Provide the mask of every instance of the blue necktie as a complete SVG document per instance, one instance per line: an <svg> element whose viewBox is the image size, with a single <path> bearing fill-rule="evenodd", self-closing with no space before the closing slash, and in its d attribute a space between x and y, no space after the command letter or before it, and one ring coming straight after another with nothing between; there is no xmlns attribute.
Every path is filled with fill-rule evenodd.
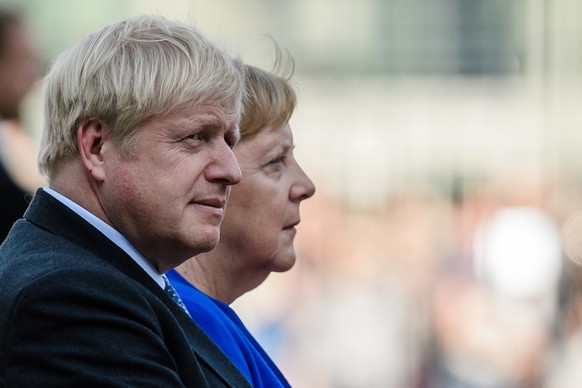
<svg viewBox="0 0 582 388"><path fill-rule="evenodd" d="M181 298L178 294L175 289L171 284L168 278L164 275L162 275L162 277L165 283L165 287L164 289L176 303L179 306L189 315L190 315L186 307Z"/></svg>

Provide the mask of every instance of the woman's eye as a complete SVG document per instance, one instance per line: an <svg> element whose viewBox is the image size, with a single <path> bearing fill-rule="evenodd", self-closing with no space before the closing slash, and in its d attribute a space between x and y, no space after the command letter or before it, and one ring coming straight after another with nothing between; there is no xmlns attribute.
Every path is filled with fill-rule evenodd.
<svg viewBox="0 0 582 388"><path fill-rule="evenodd" d="M286 154L282 154L272 159L263 166L265 173L269 175L276 174L272 176L280 177L284 173L286 166L287 162L287 158Z"/></svg>

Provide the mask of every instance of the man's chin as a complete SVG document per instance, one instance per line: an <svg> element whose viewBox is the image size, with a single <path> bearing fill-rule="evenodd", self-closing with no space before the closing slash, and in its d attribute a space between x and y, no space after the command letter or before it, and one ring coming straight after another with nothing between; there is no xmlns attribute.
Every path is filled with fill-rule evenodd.
<svg viewBox="0 0 582 388"><path fill-rule="evenodd" d="M214 249L218 244L220 235L221 234L217 233L213 236L209 235L203 239L198 241L195 247L198 251L198 253L202 253L210 251Z"/></svg>
<svg viewBox="0 0 582 388"><path fill-rule="evenodd" d="M171 248L167 250L173 253L167 252L166 256L170 255L173 259L169 261L177 262L176 266L189 259L199 254L213 250L217 246L219 239L219 233L216 233L205 236L201 239L200 235L194 236L196 237L188 241L175 241Z"/></svg>

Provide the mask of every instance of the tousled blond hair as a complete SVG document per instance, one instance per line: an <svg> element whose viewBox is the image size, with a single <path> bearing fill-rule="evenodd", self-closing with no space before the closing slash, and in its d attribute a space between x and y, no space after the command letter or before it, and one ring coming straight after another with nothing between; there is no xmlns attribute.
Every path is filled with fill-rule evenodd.
<svg viewBox="0 0 582 388"><path fill-rule="evenodd" d="M140 15L108 26L85 37L70 49L59 56L45 79L44 91L45 109L45 122L39 158L40 170L50 178L64 161L78 153L76 131L81 124L91 119L101 119L109 125L115 138L119 141L123 151L128 153L132 152L132 141L137 130L149 118L168 114L189 103L205 104L235 108L240 115L244 90L241 62L230 57L212 43L194 27L159 16Z"/></svg>

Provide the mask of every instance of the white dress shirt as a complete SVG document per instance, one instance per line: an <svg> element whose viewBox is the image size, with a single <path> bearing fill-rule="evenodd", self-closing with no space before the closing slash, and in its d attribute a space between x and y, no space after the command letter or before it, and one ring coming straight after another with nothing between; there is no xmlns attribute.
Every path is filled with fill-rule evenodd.
<svg viewBox="0 0 582 388"><path fill-rule="evenodd" d="M163 277L143 255L129 242L125 236L108 224L65 196L48 187L43 187L43 190L65 205L97 229L132 258L163 290L165 283Z"/></svg>

